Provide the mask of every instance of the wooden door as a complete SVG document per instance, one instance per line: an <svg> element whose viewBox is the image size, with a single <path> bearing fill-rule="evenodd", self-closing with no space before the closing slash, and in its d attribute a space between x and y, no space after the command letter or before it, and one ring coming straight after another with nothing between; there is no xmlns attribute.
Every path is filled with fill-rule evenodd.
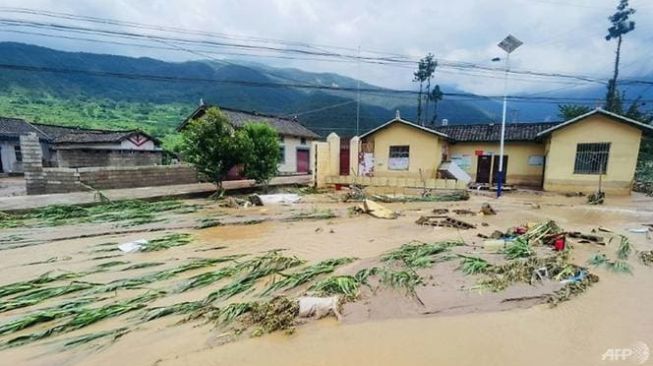
<svg viewBox="0 0 653 366"><path fill-rule="evenodd" d="M492 163L490 155L478 155L478 160L476 176L476 183L489 183L491 167L491 163Z"/></svg>
<svg viewBox="0 0 653 366"><path fill-rule="evenodd" d="M310 166L310 153L309 149L297 149L296 155L297 157L296 161L297 167L297 173L304 173L304 174L308 173L310 169L309 164Z"/></svg>
<svg viewBox="0 0 653 366"><path fill-rule="evenodd" d="M494 158L493 167L492 172L493 182L495 185L498 181L499 159L499 155L495 155ZM507 184L507 180L508 160L508 156L504 154L503 159L503 169L504 177L503 184Z"/></svg>
<svg viewBox="0 0 653 366"><path fill-rule="evenodd" d="M350 143L348 139L342 138L340 144L340 174L345 176L350 175Z"/></svg>

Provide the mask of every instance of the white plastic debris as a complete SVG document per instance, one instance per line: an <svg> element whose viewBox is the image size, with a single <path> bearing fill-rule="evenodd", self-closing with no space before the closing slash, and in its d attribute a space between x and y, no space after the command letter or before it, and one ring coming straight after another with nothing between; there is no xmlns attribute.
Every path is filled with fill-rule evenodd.
<svg viewBox="0 0 653 366"><path fill-rule="evenodd" d="M328 315L332 312L339 321L341 319L341 315L338 309L339 299L337 296L325 297L313 297L307 296L298 298L299 308L299 317L319 319Z"/></svg>
<svg viewBox="0 0 653 366"><path fill-rule="evenodd" d="M121 244L117 247L123 252L128 253L132 253L140 251L148 242L148 240L143 239L139 239L141 240L138 240Z"/></svg>
<svg viewBox="0 0 653 366"><path fill-rule="evenodd" d="M298 194L270 194L266 195L259 195L261 201L264 205L273 204L291 204L299 202L301 198Z"/></svg>
<svg viewBox="0 0 653 366"><path fill-rule="evenodd" d="M637 233L646 233L650 230L647 228L633 228L628 230L630 231L628 232Z"/></svg>

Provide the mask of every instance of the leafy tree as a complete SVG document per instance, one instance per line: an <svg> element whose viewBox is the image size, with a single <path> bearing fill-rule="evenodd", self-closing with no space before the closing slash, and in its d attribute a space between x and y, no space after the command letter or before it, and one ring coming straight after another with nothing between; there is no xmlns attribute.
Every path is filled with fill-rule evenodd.
<svg viewBox="0 0 653 366"><path fill-rule="evenodd" d="M248 178L253 179L258 183L263 183L267 186L271 178L276 175L278 171L279 155L279 143L277 131L270 126L264 123L247 123L243 129L244 134L247 140L246 144L248 150L244 160L244 170L245 174Z"/></svg>
<svg viewBox="0 0 653 366"><path fill-rule="evenodd" d="M433 77L434 71L437 66L437 62L432 54L429 54L420 60L418 64L418 70L414 72L414 82L419 82L418 102L417 111L417 123L422 125L422 102L424 94L424 82L427 83L426 93L427 97L430 93L430 81ZM428 97L426 103L426 114L428 114Z"/></svg>
<svg viewBox="0 0 653 366"><path fill-rule="evenodd" d="M216 107L207 110L204 116L190 122L182 132L183 142L182 152L185 159L196 167L199 172L205 175L216 185L219 194L223 192L222 183L231 169L243 161L250 153L250 141L243 130L235 130L228 120Z"/></svg>
<svg viewBox="0 0 653 366"><path fill-rule="evenodd" d="M566 121L577 117L590 112L592 108L582 105L565 104L563 105L558 105L559 112L558 115L560 118Z"/></svg>
<svg viewBox="0 0 653 366"><path fill-rule="evenodd" d="M613 75L612 79L609 81L605 108L610 111L617 113L621 113L624 111L617 108L621 103L618 101L619 97L617 89L617 81L619 69L620 55L623 37L626 34L634 30L636 23L628 18L637 11L629 6L628 0L620 0L615 13L608 18L611 23L611 25L605 38L608 41L615 39L617 40L617 47Z"/></svg>
<svg viewBox="0 0 653 366"><path fill-rule="evenodd" d="M438 102L442 100L444 95L441 91L439 85L435 85L435 86L431 92L428 96L429 100L433 101L434 105L434 113L431 121L434 125L435 124L437 119L438 113Z"/></svg>

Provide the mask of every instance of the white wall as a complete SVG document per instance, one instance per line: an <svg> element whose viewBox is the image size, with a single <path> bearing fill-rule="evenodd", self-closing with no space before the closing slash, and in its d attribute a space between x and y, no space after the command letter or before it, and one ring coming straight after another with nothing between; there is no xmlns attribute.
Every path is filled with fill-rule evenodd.
<svg viewBox="0 0 653 366"><path fill-rule="evenodd" d="M285 146L285 161L282 161L279 165L279 173L297 173L297 149L309 149L309 170L313 165L313 158L314 160L313 152L311 149L311 139L305 139L305 144L301 144L301 139L298 137L284 136L283 142L280 142L280 146Z"/></svg>

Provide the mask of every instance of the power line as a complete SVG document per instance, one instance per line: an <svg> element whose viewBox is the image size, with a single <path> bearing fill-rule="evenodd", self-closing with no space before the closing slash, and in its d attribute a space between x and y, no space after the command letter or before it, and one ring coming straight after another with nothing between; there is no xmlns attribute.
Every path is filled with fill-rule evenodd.
<svg viewBox="0 0 653 366"><path fill-rule="evenodd" d="M66 68L24 65L6 64L0 63L0 69L27 72L34 72L64 74L78 74L102 77L109 77L134 80L146 80L160 82L205 82L223 84L229 84L253 87L278 88L291 88L315 90L324 90L346 92L355 92L359 89L361 93L376 94L418 95L418 92L411 90L384 89L382 88L357 88L339 87L324 85L303 84L297 83L282 83L240 80L230 80L196 77L187 77L163 75L127 73L106 71L87 70ZM508 97L514 101L526 100L531 101L562 102L596 102L595 98L569 98L514 96ZM468 93L444 93L445 96L452 97L493 100L502 98L502 96L484 96Z"/></svg>

